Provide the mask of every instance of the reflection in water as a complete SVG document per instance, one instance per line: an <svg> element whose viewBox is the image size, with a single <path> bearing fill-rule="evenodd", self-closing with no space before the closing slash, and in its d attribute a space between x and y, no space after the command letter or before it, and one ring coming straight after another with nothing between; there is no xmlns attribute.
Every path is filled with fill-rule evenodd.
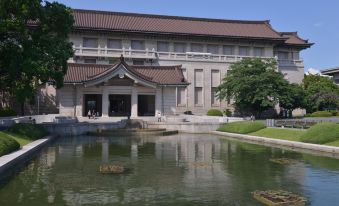
<svg viewBox="0 0 339 206"><path fill-rule="evenodd" d="M195 135L183 134L174 136L131 138L126 137L116 138L99 138L86 136L71 138L61 138L53 145L42 151L40 156L33 160L20 172L3 185L0 190L0 205L106 205L186 205L190 203L194 205L260 205L250 196L253 190L283 189L308 197L310 205L335 205L338 197L336 193L339 189L339 160L323 157L319 157L262 146L238 142L233 142L206 135ZM121 164L132 170L128 173L119 175L99 174L99 168L101 164ZM270 162L270 158L283 158L295 159L297 164L283 165Z"/></svg>

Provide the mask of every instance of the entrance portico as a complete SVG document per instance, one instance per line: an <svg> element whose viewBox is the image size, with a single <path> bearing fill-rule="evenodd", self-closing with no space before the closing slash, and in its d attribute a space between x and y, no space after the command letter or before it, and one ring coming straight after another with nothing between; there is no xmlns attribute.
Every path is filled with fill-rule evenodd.
<svg viewBox="0 0 339 206"><path fill-rule="evenodd" d="M114 65L82 64L69 64L69 68L65 78L65 87L60 90L60 95L72 95L73 103L73 108L70 107L70 99L65 99L61 98L60 105L60 114L70 114L73 109L73 116L87 116L89 111L103 117L114 117L129 116L133 117L144 116L154 116L159 113L162 115L175 113L176 103L176 95L177 87L185 87L189 84L185 80L180 66L131 66L126 64L121 56L120 62Z"/></svg>

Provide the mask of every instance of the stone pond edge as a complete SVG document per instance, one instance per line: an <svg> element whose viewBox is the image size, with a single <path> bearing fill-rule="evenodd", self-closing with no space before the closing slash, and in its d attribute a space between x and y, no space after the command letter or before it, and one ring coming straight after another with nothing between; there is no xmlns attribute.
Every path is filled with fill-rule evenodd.
<svg viewBox="0 0 339 206"><path fill-rule="evenodd" d="M22 163L23 163L30 160L34 157L34 154L44 147L46 145L52 141L56 136L45 136L44 138L36 140L28 144L23 146L21 149L16 151L0 157L0 176L10 171L10 169L15 167Z"/></svg>
<svg viewBox="0 0 339 206"><path fill-rule="evenodd" d="M269 144L281 146L286 146L292 148L297 148L309 150L318 152L322 152L334 154L339 154L339 147L330 146L313 144L309 143L298 142L286 140L276 139L264 137L255 136L243 134L232 133L216 131L213 131L210 133L215 134L221 136L231 137L235 139L241 140L245 140L253 142L255 142L263 144Z"/></svg>

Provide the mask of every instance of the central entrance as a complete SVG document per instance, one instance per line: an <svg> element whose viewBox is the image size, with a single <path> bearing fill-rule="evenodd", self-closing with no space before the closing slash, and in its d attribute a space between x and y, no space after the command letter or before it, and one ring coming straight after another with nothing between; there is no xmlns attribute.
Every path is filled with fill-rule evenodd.
<svg viewBox="0 0 339 206"><path fill-rule="evenodd" d="M130 116L131 114L131 95L125 95L117 94L119 95L113 94L115 95L109 95L109 116Z"/></svg>
<svg viewBox="0 0 339 206"><path fill-rule="evenodd" d="M138 95L138 116L155 116L155 95Z"/></svg>

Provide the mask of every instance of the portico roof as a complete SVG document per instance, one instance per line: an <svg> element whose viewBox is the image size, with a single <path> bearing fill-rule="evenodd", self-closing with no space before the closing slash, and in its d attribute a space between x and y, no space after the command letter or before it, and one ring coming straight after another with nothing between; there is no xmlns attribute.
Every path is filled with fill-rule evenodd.
<svg viewBox="0 0 339 206"><path fill-rule="evenodd" d="M116 76L122 77L126 76L131 79L133 79L137 83L147 84L145 85L154 87L159 86L185 86L189 84L185 79L181 69L181 65L169 66L143 66L129 65L125 62L123 56L118 63L113 65L111 64L93 64L73 63L69 63L67 72L64 78L64 84L83 84L86 86L95 85L106 81Z"/></svg>

